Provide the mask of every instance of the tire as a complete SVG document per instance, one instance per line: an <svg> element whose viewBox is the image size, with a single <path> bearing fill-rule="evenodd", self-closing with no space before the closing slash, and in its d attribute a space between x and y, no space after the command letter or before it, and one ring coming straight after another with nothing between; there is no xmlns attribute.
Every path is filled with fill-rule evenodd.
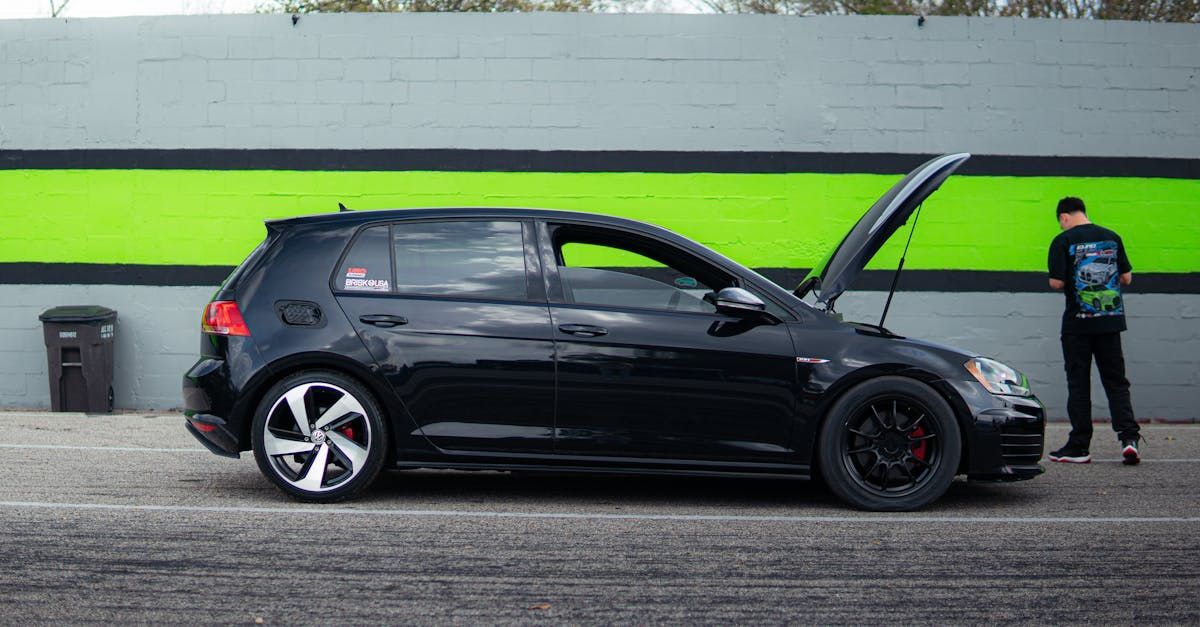
<svg viewBox="0 0 1200 627"><path fill-rule="evenodd" d="M829 488L846 503L856 508L871 511L912 511L925 507L942 496L952 483L961 458L962 450L959 425L948 403L927 385L907 377L887 376L869 380L850 389L832 407L822 427L818 440L818 467Z"/></svg>
<svg viewBox="0 0 1200 627"><path fill-rule="evenodd" d="M383 464L387 448L387 434L379 404L365 387L350 377L331 371L314 370L293 374L276 383L265 394L256 411L252 426L252 446L260 471L282 491L299 500L309 502L334 502L354 496L372 484ZM296 413L303 413L306 426L302 432Z"/></svg>

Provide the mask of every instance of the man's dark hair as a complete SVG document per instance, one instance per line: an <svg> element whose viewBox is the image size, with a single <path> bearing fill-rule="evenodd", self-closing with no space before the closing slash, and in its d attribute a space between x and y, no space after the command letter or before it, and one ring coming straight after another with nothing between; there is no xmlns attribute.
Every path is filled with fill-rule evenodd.
<svg viewBox="0 0 1200 627"><path fill-rule="evenodd" d="M1086 208L1084 203L1080 198L1074 197L1064 197L1058 202L1057 209L1057 215L1076 213L1082 213L1086 214Z"/></svg>

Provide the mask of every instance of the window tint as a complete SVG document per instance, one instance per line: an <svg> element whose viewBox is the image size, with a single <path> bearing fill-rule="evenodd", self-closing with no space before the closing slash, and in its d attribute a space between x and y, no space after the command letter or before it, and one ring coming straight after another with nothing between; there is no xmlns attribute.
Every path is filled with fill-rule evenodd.
<svg viewBox="0 0 1200 627"><path fill-rule="evenodd" d="M460 222L437 222L393 225L397 291L404 293L439 295L456 295L521 300L526 298L526 270L521 225L517 222L464 221Z"/></svg>
<svg viewBox="0 0 1200 627"><path fill-rule="evenodd" d="M573 303L611 306L647 308L671 311L715 312L715 306L703 300L705 294L714 291L712 287L672 267L633 251L615 246L573 242L564 242L559 247L560 266L559 273L565 294Z"/></svg>
<svg viewBox="0 0 1200 627"><path fill-rule="evenodd" d="M385 225L369 228L361 232L355 240L338 273L335 282L339 289L360 292L389 292L391 287L391 266L389 252L389 228Z"/></svg>

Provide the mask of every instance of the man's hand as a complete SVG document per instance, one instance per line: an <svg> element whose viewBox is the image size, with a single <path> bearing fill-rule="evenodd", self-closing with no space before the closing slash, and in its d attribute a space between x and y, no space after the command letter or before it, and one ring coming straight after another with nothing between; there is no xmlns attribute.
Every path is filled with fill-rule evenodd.
<svg viewBox="0 0 1200 627"><path fill-rule="evenodd" d="M1049 278L1049 284L1050 288L1054 290L1063 290L1065 287L1065 281L1053 278ZM1122 277L1122 281L1124 281L1124 274Z"/></svg>
<svg viewBox="0 0 1200 627"><path fill-rule="evenodd" d="M1127 272L1120 275L1119 281L1122 286L1127 286L1131 284L1132 280L1132 272Z"/></svg>

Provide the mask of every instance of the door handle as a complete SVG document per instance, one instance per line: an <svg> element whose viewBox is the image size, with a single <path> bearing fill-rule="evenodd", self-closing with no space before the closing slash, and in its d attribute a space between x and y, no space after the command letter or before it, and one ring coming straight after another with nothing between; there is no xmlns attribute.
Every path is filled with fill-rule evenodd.
<svg viewBox="0 0 1200 627"><path fill-rule="evenodd" d="M402 316L389 315L385 314L372 314L370 315L363 315L358 318L361 322L375 326L387 328L400 325L404 325L408 323L408 319Z"/></svg>
<svg viewBox="0 0 1200 627"><path fill-rule="evenodd" d="M605 335L608 333L607 329L598 326L578 324L562 324L557 328L564 333L582 337L596 337Z"/></svg>

